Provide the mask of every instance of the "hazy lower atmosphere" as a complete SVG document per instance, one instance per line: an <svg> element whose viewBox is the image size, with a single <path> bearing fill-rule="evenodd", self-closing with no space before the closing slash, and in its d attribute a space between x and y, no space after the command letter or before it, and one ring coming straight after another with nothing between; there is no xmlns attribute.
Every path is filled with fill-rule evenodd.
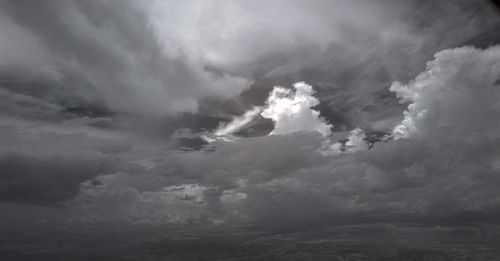
<svg viewBox="0 0 500 261"><path fill-rule="evenodd" d="M163 261L192 260L326 260L341 261L500 260L500 5L497 1L477 0L0 0L0 261L145 260Z"/></svg>

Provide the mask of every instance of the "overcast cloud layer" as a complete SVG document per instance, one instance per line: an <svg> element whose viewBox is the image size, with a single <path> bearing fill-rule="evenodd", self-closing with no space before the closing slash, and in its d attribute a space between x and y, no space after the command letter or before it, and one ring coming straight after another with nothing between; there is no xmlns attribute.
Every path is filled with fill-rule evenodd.
<svg viewBox="0 0 500 261"><path fill-rule="evenodd" d="M500 73L499 18L492 8L481 1L407 1L403 4L385 0L369 1L288 1L138 1L0 0L0 183L0 211L18 211L33 221L62 219L66 222L122 222L136 224L239 224L254 223L271 226L296 225L360 218L398 219L404 217L419 219L448 218L470 213L479 217L500 215ZM1 217L16 223L16 214Z"/></svg>

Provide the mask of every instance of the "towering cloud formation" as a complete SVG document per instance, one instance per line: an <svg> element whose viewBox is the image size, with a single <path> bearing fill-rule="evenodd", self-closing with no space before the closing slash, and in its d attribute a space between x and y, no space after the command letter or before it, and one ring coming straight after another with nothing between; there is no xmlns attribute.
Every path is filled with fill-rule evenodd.
<svg viewBox="0 0 500 261"><path fill-rule="evenodd" d="M215 136L224 136L231 135L239 131L253 120L259 115L274 122L274 128L269 135L283 135L298 132L316 132L325 137L330 136L332 125L327 122L314 107L320 104L318 99L314 97L314 91L312 86L303 82L293 84L294 90L276 86L268 96L265 107L255 107L245 113L241 116L235 117L229 122L225 124L221 124L214 132Z"/></svg>
<svg viewBox="0 0 500 261"><path fill-rule="evenodd" d="M402 102L410 102L402 123L394 127L394 136L399 137L410 137L414 135L428 135L440 130L451 135L472 135L478 132L482 134L486 131L493 135L499 124L496 120L500 115L500 90L498 83L500 68L500 47L492 47L484 51L469 47L463 47L440 52L435 55L435 59L427 64L427 70L419 75L405 86L397 82L391 86L390 90L396 93Z"/></svg>
<svg viewBox="0 0 500 261"><path fill-rule="evenodd" d="M262 111L261 115L265 118L272 119L275 123L274 129L270 134L287 134L297 132L317 132L324 136L327 136L331 134L332 125L327 123L324 118L321 117L319 112L313 109L313 107L318 105L319 101L313 96L314 92L312 86L302 82L293 84L295 91L281 87L275 87L267 100L266 108Z"/></svg>

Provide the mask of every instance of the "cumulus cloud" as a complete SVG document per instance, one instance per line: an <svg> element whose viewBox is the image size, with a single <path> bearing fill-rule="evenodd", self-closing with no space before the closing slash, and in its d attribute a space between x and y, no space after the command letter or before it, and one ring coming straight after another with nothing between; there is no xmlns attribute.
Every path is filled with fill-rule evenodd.
<svg viewBox="0 0 500 261"><path fill-rule="evenodd" d="M312 86L302 82L293 84L294 90L289 89L277 86L271 91L266 101L266 105L262 107L255 107L247 111L241 116L235 117L227 123L221 124L214 132L214 136L226 136L234 134L256 119L259 115L274 122L274 128L268 135L280 135L298 132L317 132L326 137L330 135L332 126L324 118L320 116L320 112L313 108L319 104L318 99L313 96L314 90Z"/></svg>
<svg viewBox="0 0 500 261"><path fill-rule="evenodd" d="M275 123L274 130L270 133L278 135L299 132L309 132L313 131L318 132L323 136L327 136L331 134L331 129L333 126L325 121L325 119L321 117L319 112L312 108L320 103L313 95L314 93L312 86L302 82L293 84L295 91L281 87L275 87L267 100L267 105L261 114L264 118L272 119Z"/></svg>
<svg viewBox="0 0 500 261"><path fill-rule="evenodd" d="M461 135L465 133L470 134L487 130L495 131L499 123L491 119L498 117L498 106L500 99L500 92L498 88L498 82L500 67L500 47L492 47L483 51L470 47L464 47L444 51L437 53L434 60L428 63L426 71L420 74L412 81L406 85L396 82L390 88L404 102L410 102L408 109L405 113L405 117L401 124L397 125L393 132L398 137L408 137L414 135L428 135L430 131L441 129L445 132Z"/></svg>

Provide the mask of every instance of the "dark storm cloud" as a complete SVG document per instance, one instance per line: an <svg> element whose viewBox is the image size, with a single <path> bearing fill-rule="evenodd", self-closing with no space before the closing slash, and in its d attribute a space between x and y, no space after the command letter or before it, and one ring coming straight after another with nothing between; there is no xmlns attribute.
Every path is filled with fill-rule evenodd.
<svg viewBox="0 0 500 261"><path fill-rule="evenodd" d="M465 211L487 212L499 208L498 122L498 46L483 50L470 47L439 51L468 42L481 41L483 33L490 34L499 21L477 1L407 1L403 4L390 1L300 1L296 0L256 1L62 1L0 0L0 31L5 37L0 43L0 200L31 203L60 202L73 214L72 222L121 221L146 224L255 222L272 226L283 224L301 225L321 219L350 218L380 214L387 219L402 214L437 217L460 214ZM267 99L276 82L286 87L274 89L284 93L297 81L307 81L316 92L314 100L312 89L304 94L294 92ZM216 130L228 126L239 136L232 140L209 142L207 136ZM394 140L381 138L369 151L365 140L372 130L392 134L394 126ZM256 114L246 115L256 105L281 109L276 113L268 112L266 122ZM305 116L298 121L292 107ZM313 132L320 126L323 136ZM318 108L327 120L316 114Z"/></svg>
<svg viewBox="0 0 500 261"><path fill-rule="evenodd" d="M2 170L0 176L0 201L20 202L29 203L49 203L58 202L72 197L76 195L79 189L79 184L94 177L110 172L112 169L113 163L110 158L100 155L92 155L78 154L70 156L32 156L19 153L2 153L0 156L0 169Z"/></svg>
<svg viewBox="0 0 500 261"><path fill-rule="evenodd" d="M86 125L93 120L68 121L57 124L22 120L13 118L1 117L0 122L0 183L2 189L0 201L5 201L27 203L57 203L71 198L77 194L80 183L92 179L97 176L114 172L119 165L120 160L117 156L131 149L131 143L126 141L116 133L104 133Z"/></svg>

